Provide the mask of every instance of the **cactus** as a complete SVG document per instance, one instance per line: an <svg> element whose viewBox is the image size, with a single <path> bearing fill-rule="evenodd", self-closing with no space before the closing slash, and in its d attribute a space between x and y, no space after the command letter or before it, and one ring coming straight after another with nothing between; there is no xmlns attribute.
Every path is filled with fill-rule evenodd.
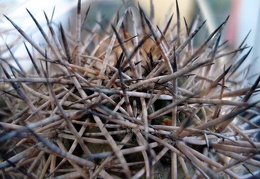
<svg viewBox="0 0 260 179"><path fill-rule="evenodd" d="M17 67L11 65L5 59L1 59L2 74L1 79L1 95L6 105L0 125L1 160L0 164L1 178L168 178L236 178L256 176L259 166L259 126L248 120L254 115L258 115L257 102L250 102L250 99L259 88L260 76L250 88L234 81L234 73L248 55L238 59L238 54L247 48L243 43L237 50L226 51L227 44L221 42L221 34L228 18L198 47L194 47L193 39L204 24L196 20L189 28L186 23L186 31L181 31L178 4L176 10L178 21L177 26L170 26L172 17L166 21L164 30L156 28L141 7L137 7L137 16L133 16L133 7L128 5L122 14L117 14L109 27L100 34L101 26L96 26L82 39L81 17L77 19L76 34L71 34L60 25L58 35L53 31L54 25L46 15L49 33L44 32L32 14L28 11L46 42L46 47L39 46L21 29L10 19L6 17L31 46L25 45L25 49L28 53L28 59L33 63L33 68L30 72L24 71L22 66L19 66L19 56L16 60ZM80 17L81 4L79 0L78 7L78 17ZM251 125L250 129L240 128L245 124Z"/></svg>

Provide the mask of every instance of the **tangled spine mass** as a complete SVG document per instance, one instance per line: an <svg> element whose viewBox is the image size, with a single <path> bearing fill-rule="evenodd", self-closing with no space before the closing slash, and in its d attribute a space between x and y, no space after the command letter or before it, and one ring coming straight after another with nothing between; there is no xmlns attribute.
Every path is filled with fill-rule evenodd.
<svg viewBox="0 0 260 179"><path fill-rule="evenodd" d="M82 38L82 27L77 25L75 38L60 26L58 36L53 29L54 25L47 18L49 33L45 33L33 15L28 11L46 41L46 48L40 47L22 30L11 19L7 18L19 32L32 46L39 56L34 56L27 46L28 58L32 61L33 67L32 72L25 72L16 59L17 67L12 66L5 60L1 60L2 73L1 81L6 87L1 89L1 96L6 102L6 110L11 113L0 122L1 129L0 140L2 146L0 167L2 177L55 178L125 178L171 177L186 178L195 177L216 178L239 178L243 176L256 176L260 166L259 155L260 142L256 139L260 128L249 120L253 115L258 114L256 104L248 101L259 88L259 77L250 88L234 82L235 72L247 56L237 59L239 53L246 49L243 43L239 49L227 52L225 43L220 43L221 32L227 20L223 23L198 47L194 47L193 38L204 24L189 27L182 33L179 23L175 26L170 25L172 18L167 21L164 29L157 29L139 6L137 16L133 17L133 10L129 7L106 29L104 34L100 33L100 26L96 26ZM80 3L78 3L78 17L80 16ZM243 128L246 124L250 124L250 128ZM77 24L82 24L79 18Z"/></svg>

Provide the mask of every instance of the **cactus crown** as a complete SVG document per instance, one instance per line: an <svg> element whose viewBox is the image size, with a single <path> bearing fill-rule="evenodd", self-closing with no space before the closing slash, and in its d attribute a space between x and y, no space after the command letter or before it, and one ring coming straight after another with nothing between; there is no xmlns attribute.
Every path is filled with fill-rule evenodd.
<svg viewBox="0 0 260 179"><path fill-rule="evenodd" d="M1 88L1 94L11 115L7 116L0 124L1 128L0 141L5 146L1 150L1 158L0 167L2 176L37 178L136 178L145 177L166 178L170 176L181 178L199 177L212 178L238 178L245 174L253 175L259 166L259 161L255 156L259 155L260 144L256 137L260 127L247 120L257 113L256 103L250 103L249 99L259 88L259 77L252 87L244 87L242 83L234 83L234 73L247 56L237 60L238 54L247 48L244 44L234 51L227 52L225 43L221 43L221 33L227 19L195 49L193 39L204 24L196 25L197 19L190 27L186 25L186 31L180 31L180 19L177 5L176 15L167 20L164 29L158 29L140 7L135 18L131 7L127 7L123 14L117 14L110 26L99 33L101 26L97 25L82 38L82 22L80 16L81 5L79 0L76 34L71 34L60 25L58 35L54 30L54 24L46 17L50 33L45 32L32 14L28 11L46 42L46 47L41 47L10 19L6 17L33 48L24 46L33 67L32 72L26 72L15 57L17 67L10 65L7 60L1 58L2 75L0 81L8 87ZM171 26L171 19L178 17L176 26ZM238 128L246 124L251 124L251 129ZM245 172L236 172L243 167ZM232 123L236 118L237 124Z"/></svg>

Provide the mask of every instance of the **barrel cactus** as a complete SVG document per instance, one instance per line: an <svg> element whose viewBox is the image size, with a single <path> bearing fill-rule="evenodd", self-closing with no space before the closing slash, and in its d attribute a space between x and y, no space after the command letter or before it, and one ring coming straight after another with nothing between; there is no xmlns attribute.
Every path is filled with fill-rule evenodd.
<svg viewBox="0 0 260 179"><path fill-rule="evenodd" d="M259 126L248 119L259 115L257 102L251 102L251 98L259 89L259 78L249 87L234 79L235 72L248 55L238 59L238 54L247 48L243 43L235 50L227 51L227 44L221 42L221 35L227 19L196 48L193 44L193 39L204 24L197 19L182 32L179 25L184 21L179 17L178 5L175 15L165 20L165 29L158 29L141 7L126 6L124 11L115 15L109 26L105 29L98 24L86 32L83 39L83 21L80 17L81 4L79 0L77 26L73 30L76 34L71 34L71 29L65 29L59 24L59 34L53 30L55 25L45 13L50 32L44 31L33 15L28 12L41 33L46 44L42 47L16 25L14 21L6 17L23 38L31 44L23 49L28 52L28 61L32 62L33 70L25 71L19 63L19 57L12 56L16 63L16 67L1 57L1 96L5 103L1 110L2 112L0 138L1 147L0 166L2 178L199 178L227 178L256 177L260 166L259 157ZM177 25L170 25L172 18L177 18ZM89 22L87 14L85 23ZM251 127L240 127L247 125Z"/></svg>

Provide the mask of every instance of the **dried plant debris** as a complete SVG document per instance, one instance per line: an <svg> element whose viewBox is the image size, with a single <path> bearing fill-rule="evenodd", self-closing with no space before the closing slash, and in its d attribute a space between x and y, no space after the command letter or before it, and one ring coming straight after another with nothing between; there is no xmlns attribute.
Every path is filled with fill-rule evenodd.
<svg viewBox="0 0 260 179"><path fill-rule="evenodd" d="M79 13L75 34L59 25L59 34L52 30L54 25L45 14L50 32L45 32L32 14L30 14L46 42L45 47L39 45L10 19L6 17L31 46L26 45L24 50L28 52L28 59L33 63L31 71L25 71L19 64L19 57L13 57L18 66L13 66L5 59L1 59L1 96L5 103L1 110L0 135L1 151L0 162L1 178L244 178L258 178L260 165L259 114L257 103L250 100L259 89L260 76L250 88L241 83L236 83L232 75L248 55L237 60L238 55L244 48L227 51L226 44L222 44L220 40L222 30L228 20L224 21L199 47L193 47L193 38L204 24L204 22L196 27L186 25L187 32L179 31L179 24L185 22L178 16L178 26L170 26L171 19L165 23L165 29L158 29L140 7L134 17L133 6L126 6L124 13L116 15L111 25L100 34L101 26L97 25L82 38L82 20ZM78 14L82 5L78 2Z"/></svg>

